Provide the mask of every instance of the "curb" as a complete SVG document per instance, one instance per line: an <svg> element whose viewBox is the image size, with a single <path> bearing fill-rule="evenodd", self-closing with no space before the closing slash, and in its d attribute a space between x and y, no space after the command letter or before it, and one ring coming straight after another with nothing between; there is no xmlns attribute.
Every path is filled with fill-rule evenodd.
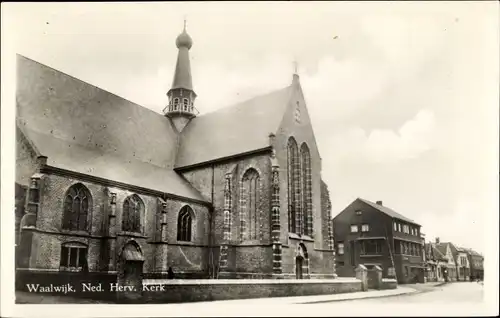
<svg viewBox="0 0 500 318"><path fill-rule="evenodd" d="M380 295L376 296L376 295L364 297L354 298L339 299L333 300L323 300L319 301L303 302L297 302L293 304L313 304L326 303L335 302L352 301L370 299L383 298L387 298L401 296L407 296L419 293L419 291L412 288L410 288L414 290L397 294L385 295Z"/></svg>

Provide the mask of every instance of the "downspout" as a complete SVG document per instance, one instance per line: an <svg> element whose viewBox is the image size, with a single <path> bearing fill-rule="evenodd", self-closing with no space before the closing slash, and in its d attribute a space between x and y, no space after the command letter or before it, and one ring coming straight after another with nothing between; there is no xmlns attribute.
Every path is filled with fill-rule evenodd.
<svg viewBox="0 0 500 318"><path fill-rule="evenodd" d="M215 271L213 244L214 235L213 230L213 223L215 219L214 212L215 214L214 203L214 166L212 163L211 169L212 167L211 188L211 206L209 214L209 219L210 217L209 224L209 263L211 264L210 268L211 272L210 274L210 278L215 278Z"/></svg>

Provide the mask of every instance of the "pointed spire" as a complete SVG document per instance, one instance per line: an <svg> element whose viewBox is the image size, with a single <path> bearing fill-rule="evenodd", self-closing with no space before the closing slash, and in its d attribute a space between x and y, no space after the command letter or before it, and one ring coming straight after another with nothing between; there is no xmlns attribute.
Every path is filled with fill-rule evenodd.
<svg viewBox="0 0 500 318"><path fill-rule="evenodd" d="M178 49L178 55L172 85L170 89L167 93L169 100L167 107L164 110L165 115L174 119L174 123L179 133L183 129L190 119L196 116L197 111L194 107L194 102L196 98L196 94L193 89L189 53L189 51L192 46L193 42L186 30L187 19L184 16L183 31L176 39L176 45Z"/></svg>
<svg viewBox="0 0 500 318"><path fill-rule="evenodd" d="M176 41L176 45L179 50L177 62L173 81L172 85L172 89L179 88L193 90L192 83L190 63L189 56L189 51L192 46L193 42L190 36L186 31L186 19L184 19L184 25L183 32L177 37Z"/></svg>
<svg viewBox="0 0 500 318"><path fill-rule="evenodd" d="M295 84L299 82L298 67L298 63L296 59L294 59L293 64L294 70L293 75L292 84Z"/></svg>

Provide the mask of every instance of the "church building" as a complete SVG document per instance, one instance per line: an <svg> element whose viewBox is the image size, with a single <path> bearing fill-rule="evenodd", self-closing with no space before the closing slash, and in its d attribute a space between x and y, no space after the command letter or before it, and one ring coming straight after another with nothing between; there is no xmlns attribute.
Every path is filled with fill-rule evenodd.
<svg viewBox="0 0 500 318"><path fill-rule="evenodd" d="M195 107L197 96L193 84L189 54L194 43L185 28L176 40L178 55L172 86L167 92L168 102L162 114L158 113L23 56L17 55L16 126L16 273L18 277L43 274L124 278L129 273L140 273L143 278L165 278L170 267L176 278L292 278L307 279L336 277L328 188L321 178L321 159L298 75L294 73L289 86L210 113L199 113Z"/></svg>

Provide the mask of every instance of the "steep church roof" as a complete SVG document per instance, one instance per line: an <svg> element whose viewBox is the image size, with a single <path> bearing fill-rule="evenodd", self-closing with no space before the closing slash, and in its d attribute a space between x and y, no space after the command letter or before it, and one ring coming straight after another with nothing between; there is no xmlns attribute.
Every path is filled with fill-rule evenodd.
<svg viewBox="0 0 500 318"><path fill-rule="evenodd" d="M168 118L143 107L82 81L22 56L18 55L17 62L17 123L41 154L48 157L48 164L56 167L159 191L197 200L205 201L199 192L190 185L179 175L173 169L178 138Z"/></svg>
<svg viewBox="0 0 500 318"><path fill-rule="evenodd" d="M199 116L193 119L182 132L180 145L175 166L179 168L193 165L262 149L270 146L269 133L276 133L280 124L291 96L293 85L248 100L230 107L225 107L216 111Z"/></svg>

